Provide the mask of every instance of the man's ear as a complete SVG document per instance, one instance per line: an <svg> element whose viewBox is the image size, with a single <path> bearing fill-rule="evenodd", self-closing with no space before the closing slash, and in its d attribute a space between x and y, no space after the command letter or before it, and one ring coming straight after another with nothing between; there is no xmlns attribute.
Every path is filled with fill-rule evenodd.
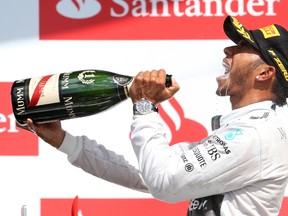
<svg viewBox="0 0 288 216"><path fill-rule="evenodd" d="M271 78L275 75L276 71L275 67L267 65L264 66L266 67L263 67L260 73L256 76L256 80L259 81L265 81L271 79L273 79Z"/></svg>

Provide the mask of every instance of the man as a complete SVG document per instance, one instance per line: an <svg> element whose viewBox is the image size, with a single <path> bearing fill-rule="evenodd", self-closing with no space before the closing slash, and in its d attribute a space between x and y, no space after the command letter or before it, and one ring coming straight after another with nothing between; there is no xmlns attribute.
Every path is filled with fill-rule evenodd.
<svg viewBox="0 0 288 216"><path fill-rule="evenodd" d="M275 25L251 31L247 30L237 19L228 16L224 23L224 30L228 37L238 45L225 48L224 52L226 56L223 61L225 69L225 74L217 78L218 86L216 93L220 96L229 96L233 111L227 115L221 117L220 128L199 143L192 143L184 142L170 146L165 134L165 130L155 104L159 103L170 98L179 90L179 86L173 77L171 88L165 88L165 80L166 74L164 70L140 72L136 77L130 89L130 94L133 104L134 115L132 126L132 144L139 163L139 168L135 168L128 164L122 155L118 155L84 136L75 137L62 129L60 122L36 125L30 119L27 126L45 141L67 154L71 163L98 177L133 189L151 193L155 198L168 202L177 202L185 200L192 200L186 214L195 216L230 215L278 215L288 178L288 159L286 155L288 151L288 109L286 103L288 91L288 32L280 26Z"/></svg>

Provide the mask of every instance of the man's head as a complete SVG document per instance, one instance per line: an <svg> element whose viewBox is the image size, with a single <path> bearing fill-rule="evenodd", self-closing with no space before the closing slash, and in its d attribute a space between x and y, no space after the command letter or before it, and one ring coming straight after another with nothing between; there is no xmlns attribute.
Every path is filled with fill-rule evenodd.
<svg viewBox="0 0 288 216"><path fill-rule="evenodd" d="M255 30L248 30L235 18L228 16L224 22L224 30L226 34L237 46L229 47L224 50L226 57L223 61L227 72L227 74L218 78L219 86L217 92L218 95L228 95L236 100L241 100L245 95L250 94L249 97L260 96L259 101L267 99L271 99L282 105L288 96L288 32L282 27L277 24ZM265 93L266 90L270 91L274 97L269 98L268 94ZM278 97L282 98L279 103Z"/></svg>

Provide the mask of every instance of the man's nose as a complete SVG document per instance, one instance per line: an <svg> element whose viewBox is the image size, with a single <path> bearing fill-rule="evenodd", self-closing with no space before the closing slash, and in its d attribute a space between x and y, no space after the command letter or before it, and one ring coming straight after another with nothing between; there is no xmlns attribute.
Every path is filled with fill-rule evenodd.
<svg viewBox="0 0 288 216"><path fill-rule="evenodd" d="M224 49L224 53L226 56L227 57L232 57L234 53L234 50L236 46L228 46L230 47L225 47Z"/></svg>

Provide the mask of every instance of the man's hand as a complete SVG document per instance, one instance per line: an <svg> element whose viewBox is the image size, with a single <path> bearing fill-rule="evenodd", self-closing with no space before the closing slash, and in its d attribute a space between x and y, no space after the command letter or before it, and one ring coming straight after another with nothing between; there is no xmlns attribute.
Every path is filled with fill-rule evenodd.
<svg viewBox="0 0 288 216"><path fill-rule="evenodd" d="M141 99L141 98L145 98L155 104L159 103L172 97L179 89L180 87L172 75L172 84L169 88L165 86L166 78L166 74L165 70L161 69L160 70L156 70L141 72L135 77L129 91L132 102L135 103Z"/></svg>
<svg viewBox="0 0 288 216"><path fill-rule="evenodd" d="M27 126L25 127L19 125L17 126L23 129L28 130L34 133L38 136L43 140L52 146L56 148L59 148L63 141L65 136L65 132L62 128L61 123L60 121L56 121L48 123L40 123L42 124L33 123L33 121L32 120L28 118L27 121Z"/></svg>

